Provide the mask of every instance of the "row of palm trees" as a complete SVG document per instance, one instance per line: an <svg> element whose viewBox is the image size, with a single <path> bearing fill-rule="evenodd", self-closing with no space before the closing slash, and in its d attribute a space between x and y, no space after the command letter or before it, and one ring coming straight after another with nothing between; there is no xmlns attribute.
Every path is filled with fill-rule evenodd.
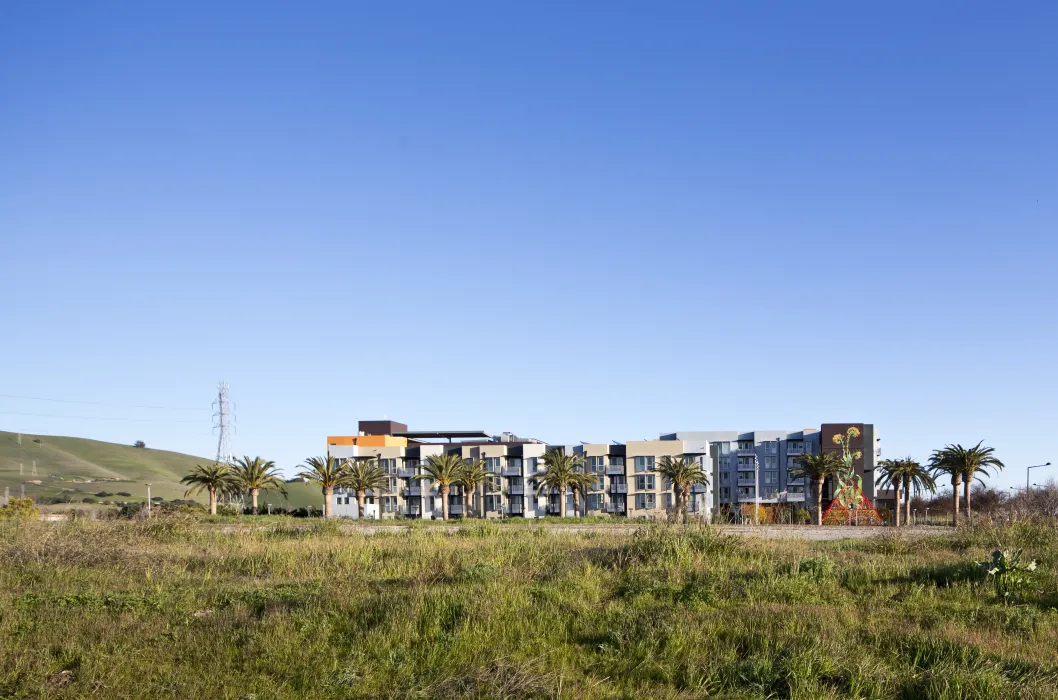
<svg viewBox="0 0 1058 700"><path fill-rule="evenodd" d="M232 464L218 463L207 465L198 465L188 474L181 479L181 483L189 487L185 495L207 491L209 496L209 513L215 516L219 497L249 494L254 515L258 510L258 497L261 490L273 490L286 495L283 480L274 462L257 457L252 458L245 456L235 460Z"/></svg>
<svg viewBox="0 0 1058 700"><path fill-rule="evenodd" d="M287 494L274 462L259 458L243 457L230 464L199 465L180 481L189 487L187 494L209 492L209 514L216 514L218 497L250 494L253 514L258 513L258 493L265 488ZM337 460L328 455L308 458L297 476L319 486L324 497L324 517L332 517L334 490L341 488L355 491L359 512L363 512L365 499L369 491L386 489L390 477L375 460ZM442 519L449 519L449 496L453 486L461 486L466 494L465 513L468 517L481 511L480 496L476 508L472 502L479 485L485 484L492 475L483 460L466 460L455 454L429 456L422 466L423 473L410 477L417 480L430 480L435 483L442 505ZM541 494L559 494L559 516L566 517L566 491L571 491L574 512L579 514L581 501L598 478L585 470L583 456L551 448L543 457L544 470L533 477ZM691 487L697 484L708 484L708 478L700 464L691 459L662 457L655 471L670 480L674 493L674 510L685 522Z"/></svg>
<svg viewBox="0 0 1058 700"><path fill-rule="evenodd" d="M1005 465L994 455L994 448L984 446L982 441L969 449L960 444L950 445L934 451L925 466L910 457L882 461L879 465L882 475L878 482L878 486L893 488L896 502L895 525L901 525L901 507L905 523L909 521L911 494L927 490L935 493L938 478L949 477L952 487L953 511L953 527L958 525L960 508L960 485L963 489L967 518L971 515L970 493L973 481L982 481L982 477L990 474L989 469L1002 470ZM815 524L822 525L822 491L824 482L842 469L842 462L835 452L823 452L819 454L805 454L798 458L798 467L791 471L791 478L805 477L813 486L816 502Z"/></svg>

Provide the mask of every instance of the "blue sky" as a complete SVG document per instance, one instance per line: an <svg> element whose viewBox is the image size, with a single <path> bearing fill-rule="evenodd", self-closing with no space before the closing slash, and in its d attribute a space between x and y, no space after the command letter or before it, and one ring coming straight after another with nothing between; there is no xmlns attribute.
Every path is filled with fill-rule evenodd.
<svg viewBox="0 0 1058 700"><path fill-rule="evenodd" d="M564 442L639 439L678 429L799 428L834 421L875 422L886 454L924 457L943 443L987 441L1011 467L1002 483L1023 484L1023 465L1055 460L1058 220L1058 7L1052 3L538 3L7 3L0 10L0 239L3 245L0 427L129 442L210 455L210 405L218 379L230 381L237 410L236 451L265 455L287 468L323 450L325 435L352 432L357 419L387 416L420 428L485 428ZM45 402L12 395L93 402Z"/></svg>

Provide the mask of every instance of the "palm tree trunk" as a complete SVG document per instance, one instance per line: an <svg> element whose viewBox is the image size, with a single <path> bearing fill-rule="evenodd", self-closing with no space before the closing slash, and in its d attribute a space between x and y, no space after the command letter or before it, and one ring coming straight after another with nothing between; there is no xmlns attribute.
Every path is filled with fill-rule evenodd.
<svg viewBox="0 0 1058 700"><path fill-rule="evenodd" d="M580 516L580 508L579 493L579 489L574 488L570 491L572 492L573 508L574 512L572 517L579 518Z"/></svg>
<svg viewBox="0 0 1058 700"><path fill-rule="evenodd" d="M684 524L688 523L687 522L688 492L689 486L682 486L678 488L678 521Z"/></svg>
<svg viewBox="0 0 1058 700"><path fill-rule="evenodd" d="M822 526L823 517L822 502L823 479L817 479L814 484L816 492L816 513L815 518L816 522L816 526Z"/></svg>
<svg viewBox="0 0 1058 700"><path fill-rule="evenodd" d="M911 521L911 486L910 479L904 479L904 486L905 510L905 525L910 525Z"/></svg>
<svg viewBox="0 0 1058 700"><path fill-rule="evenodd" d="M895 527L900 527L901 523L900 519L901 503L901 484L899 479L896 479L894 484L895 490Z"/></svg>
<svg viewBox="0 0 1058 700"><path fill-rule="evenodd" d="M209 488L209 511L210 515L217 515L217 492L216 488Z"/></svg>
<svg viewBox="0 0 1058 700"><path fill-rule="evenodd" d="M257 516L258 510L258 497L259 489L254 488L250 490L251 497L252 503L252 513Z"/></svg>
<svg viewBox="0 0 1058 700"><path fill-rule="evenodd" d="M442 501L442 520L447 521L449 518L449 508L448 499L450 487L446 485L444 486L440 486L438 490Z"/></svg>
<svg viewBox="0 0 1058 700"><path fill-rule="evenodd" d="M334 487L325 487L322 489L324 497L324 518L331 518L333 511L333 504L332 504L334 492Z"/></svg>
<svg viewBox="0 0 1058 700"><path fill-rule="evenodd" d="M356 497L358 506L358 519L364 519L364 510L366 494L366 491L362 490L358 490L356 493Z"/></svg>
<svg viewBox="0 0 1058 700"><path fill-rule="evenodd" d="M566 506L565 489L564 487L560 489L559 499L560 501L560 517L565 519L566 510Z"/></svg>
<svg viewBox="0 0 1058 700"><path fill-rule="evenodd" d="M952 523L953 527L957 527L958 523L959 510L960 506L959 491L960 481L957 476L952 476L953 496L953 518Z"/></svg>
<svg viewBox="0 0 1058 700"><path fill-rule="evenodd" d="M964 480L964 489L965 511L966 516L969 521L971 518L971 492L972 476L971 478Z"/></svg>

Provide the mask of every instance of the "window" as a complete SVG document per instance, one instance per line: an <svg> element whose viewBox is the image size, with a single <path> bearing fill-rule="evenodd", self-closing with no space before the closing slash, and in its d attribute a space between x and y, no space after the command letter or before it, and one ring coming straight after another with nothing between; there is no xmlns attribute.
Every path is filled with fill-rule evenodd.
<svg viewBox="0 0 1058 700"><path fill-rule="evenodd" d="M525 460L526 466L530 473L538 471L538 458L534 457L532 458L528 458Z"/></svg>
<svg viewBox="0 0 1058 700"><path fill-rule="evenodd" d="M605 457L601 456L591 456L587 458L587 466L589 472L598 473L603 472L605 468Z"/></svg>
<svg viewBox="0 0 1058 700"><path fill-rule="evenodd" d="M654 469L655 459L653 456L640 456L635 458L635 472L641 472L651 471Z"/></svg>
<svg viewBox="0 0 1058 700"><path fill-rule="evenodd" d="M672 484L671 480L667 477L662 477L662 491L668 491L672 490Z"/></svg>
<svg viewBox="0 0 1058 700"><path fill-rule="evenodd" d="M752 468L755 464L755 459L752 457L738 457L738 464L739 468Z"/></svg>
<svg viewBox="0 0 1058 700"><path fill-rule="evenodd" d="M778 448L779 444L778 440L763 443L765 454L778 454Z"/></svg>
<svg viewBox="0 0 1058 700"><path fill-rule="evenodd" d="M501 510L502 506L502 498L498 495L486 495L485 500L485 507L488 512L497 512Z"/></svg>
<svg viewBox="0 0 1058 700"><path fill-rule="evenodd" d="M738 489L739 497L745 498L746 497L752 498L754 495L754 487L741 487Z"/></svg>
<svg viewBox="0 0 1058 700"><path fill-rule="evenodd" d="M667 492L664 496L664 505L665 509L671 509L673 505L673 494Z"/></svg>
<svg viewBox="0 0 1058 700"><path fill-rule="evenodd" d="M652 475L640 475L636 477L636 490L653 490L655 487L655 476L651 474Z"/></svg>
<svg viewBox="0 0 1058 700"><path fill-rule="evenodd" d="M765 471L763 474L764 478L764 484L778 484L778 472Z"/></svg>
<svg viewBox="0 0 1058 700"><path fill-rule="evenodd" d="M522 462L521 458L508 458L507 463L507 468L521 470Z"/></svg>
<svg viewBox="0 0 1058 700"><path fill-rule="evenodd" d="M624 468L625 460L623 456L610 456L610 466L615 467L619 467Z"/></svg>
<svg viewBox="0 0 1058 700"><path fill-rule="evenodd" d="M754 445L753 441L738 441L738 450L754 450Z"/></svg>
<svg viewBox="0 0 1058 700"><path fill-rule="evenodd" d="M485 487L486 487L486 491L495 492L499 491L501 487L501 481L500 477L496 476L487 476Z"/></svg>
<svg viewBox="0 0 1058 700"><path fill-rule="evenodd" d="M597 476L595 480L591 486L591 490L603 490L604 486L604 476Z"/></svg>
<svg viewBox="0 0 1058 700"><path fill-rule="evenodd" d="M730 498L730 487L722 487L721 490L721 497L724 498Z"/></svg>
<svg viewBox="0 0 1058 700"><path fill-rule="evenodd" d="M787 462L787 469L795 469L800 468L800 464L795 457L788 457Z"/></svg>
<svg viewBox="0 0 1058 700"><path fill-rule="evenodd" d="M388 482L388 486L387 491L397 491L397 479L394 477L392 477L387 480Z"/></svg>
<svg viewBox="0 0 1058 700"><path fill-rule="evenodd" d="M656 506L656 498L655 494L649 493L642 493L640 494L636 494L635 501L635 508L640 510L647 509L654 509Z"/></svg>
<svg viewBox="0 0 1058 700"><path fill-rule="evenodd" d="M764 467L770 469L776 469L778 466L778 455L766 455L764 462Z"/></svg>
<svg viewBox="0 0 1058 700"><path fill-rule="evenodd" d="M729 455L731 448L731 442L719 442L720 448L720 453L723 455Z"/></svg>
<svg viewBox="0 0 1058 700"><path fill-rule="evenodd" d="M419 465L419 460L415 459L405 459L405 469L416 469Z"/></svg>
<svg viewBox="0 0 1058 700"><path fill-rule="evenodd" d="M397 471L397 460L394 458L386 458L384 459L378 459L379 465L386 474L391 474L395 475Z"/></svg>
<svg viewBox="0 0 1058 700"><path fill-rule="evenodd" d="M602 510L604 506L603 495L601 494L588 494L588 510Z"/></svg>
<svg viewBox="0 0 1058 700"><path fill-rule="evenodd" d="M486 470L491 473L498 473L502 470L500 457L486 457L484 461L485 461Z"/></svg>

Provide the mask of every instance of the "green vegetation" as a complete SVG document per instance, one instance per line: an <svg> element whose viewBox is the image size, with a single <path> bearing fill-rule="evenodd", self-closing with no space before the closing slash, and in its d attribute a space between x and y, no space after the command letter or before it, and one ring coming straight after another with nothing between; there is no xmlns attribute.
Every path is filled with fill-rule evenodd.
<svg viewBox="0 0 1058 700"><path fill-rule="evenodd" d="M691 487L695 485L705 485L709 483L709 479L698 462L688 459L663 456L655 472L660 474L671 482L675 498L673 511L676 517L686 523L687 518L687 506L689 499Z"/></svg>
<svg viewBox="0 0 1058 700"><path fill-rule="evenodd" d="M558 495L560 517L566 517L566 489L570 490L573 498L574 516L579 515L579 495L588 489L595 480L595 475L582 471L584 459L581 454L567 453L563 449L554 448L546 451L543 458L544 470L535 477L540 495Z"/></svg>
<svg viewBox="0 0 1058 700"><path fill-rule="evenodd" d="M732 538L707 527L646 526L633 535L470 523L453 533L421 527L356 536L330 520L294 527L263 515L264 529L170 517L134 522L0 522L0 697L435 698L1052 698L1058 686L1058 533L1052 525L968 526L937 537L912 538L896 533L870 540L818 542ZM981 565L996 547L1012 551L1004 566L1016 568L1018 582L994 583L995 574Z"/></svg>
<svg viewBox="0 0 1058 700"><path fill-rule="evenodd" d="M26 496L34 499L38 504L55 499L80 504L85 497L105 498L116 503L146 500L146 483L151 483L151 495L171 500L183 499L186 488L179 481L199 464L210 463L212 459L173 452L78 438L21 434L21 445L18 433L0 432L0 497L7 486L13 496L19 496L24 481ZM274 490L265 491L262 499L274 506L291 509L309 505L319 511L323 504L319 489L304 483L285 484L286 496ZM115 493L108 498L96 496L102 490ZM35 462L37 475L31 474Z"/></svg>

